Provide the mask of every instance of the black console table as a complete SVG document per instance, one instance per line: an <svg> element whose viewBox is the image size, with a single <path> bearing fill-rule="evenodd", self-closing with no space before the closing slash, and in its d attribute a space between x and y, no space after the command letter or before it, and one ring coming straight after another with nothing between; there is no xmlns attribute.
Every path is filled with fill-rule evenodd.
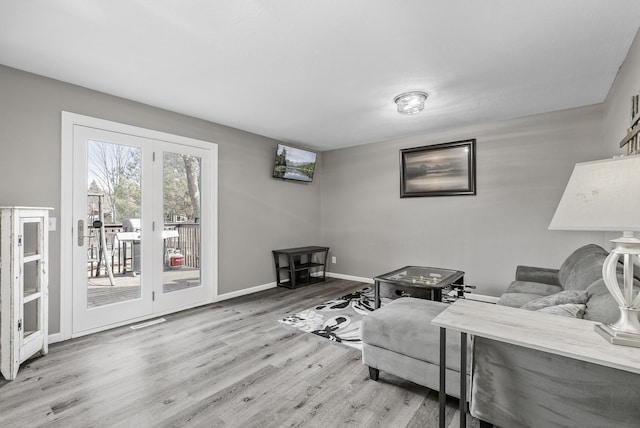
<svg viewBox="0 0 640 428"><path fill-rule="evenodd" d="M325 281L326 277L326 269L329 247L313 246L277 250L273 250L276 272L277 285L293 289L299 286ZM288 265L284 266L280 265L280 256L285 256L288 261ZM322 268L322 276L314 276L312 275L318 268ZM322 260L313 259L314 254L321 254ZM282 272L286 274L286 278L281 277Z"/></svg>

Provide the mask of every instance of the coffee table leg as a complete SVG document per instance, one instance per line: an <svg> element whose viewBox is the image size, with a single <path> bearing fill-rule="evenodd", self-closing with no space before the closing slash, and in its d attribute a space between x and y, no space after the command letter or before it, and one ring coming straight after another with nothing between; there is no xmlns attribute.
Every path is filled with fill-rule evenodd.
<svg viewBox="0 0 640 428"><path fill-rule="evenodd" d="M460 421L460 428L466 428L466 406L467 402L466 398L467 394L466 388L467 366L467 333L461 333L461 337L460 378L460 399L459 403Z"/></svg>
<svg viewBox="0 0 640 428"><path fill-rule="evenodd" d="M374 290L374 309L378 309L380 306L380 283L379 281L375 281Z"/></svg>
<svg viewBox="0 0 640 428"><path fill-rule="evenodd" d="M446 329L441 327L440 330L440 369L439 392L439 428L445 428L446 418Z"/></svg>

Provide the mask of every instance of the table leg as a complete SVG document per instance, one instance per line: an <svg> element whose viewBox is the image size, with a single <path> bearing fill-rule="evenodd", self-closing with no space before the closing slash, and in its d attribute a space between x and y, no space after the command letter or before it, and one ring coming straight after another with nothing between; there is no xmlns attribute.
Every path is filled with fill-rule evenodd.
<svg viewBox="0 0 640 428"><path fill-rule="evenodd" d="M467 395L466 386L467 370L467 333L461 332L460 361L460 399L459 403L460 421L460 428L466 428L466 419Z"/></svg>
<svg viewBox="0 0 640 428"><path fill-rule="evenodd" d="M441 327L440 330L440 366L439 395L439 428L445 428L446 424L446 329Z"/></svg>
<svg viewBox="0 0 640 428"><path fill-rule="evenodd" d="M126 274L127 270L126 264L127 256L127 242L125 241L122 243L123 247L123 266L122 273L125 274Z"/></svg>
<svg viewBox="0 0 640 428"><path fill-rule="evenodd" d="M273 252L275 266L276 272L276 282L278 286L281 284L280 274L279 257L279 253Z"/></svg>
<svg viewBox="0 0 640 428"><path fill-rule="evenodd" d="M374 289L374 309L378 309L379 308L381 303L380 300L380 282L376 280L375 282Z"/></svg>
<svg viewBox="0 0 640 428"><path fill-rule="evenodd" d="M289 269L290 283L291 289L295 289L296 282L295 277L296 274L294 266L295 266L295 260L293 255L288 255L289 263Z"/></svg>
<svg viewBox="0 0 640 428"><path fill-rule="evenodd" d="M135 252L136 254L135 248L134 248L136 244L135 241L132 241L131 244L131 263L132 269L131 269L133 278L134 277L136 277L137 267L135 263L136 259L135 258Z"/></svg>

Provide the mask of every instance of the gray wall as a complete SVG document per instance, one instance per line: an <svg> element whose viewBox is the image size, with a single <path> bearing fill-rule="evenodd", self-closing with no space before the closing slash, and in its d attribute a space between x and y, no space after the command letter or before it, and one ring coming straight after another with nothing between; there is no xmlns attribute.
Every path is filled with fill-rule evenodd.
<svg viewBox="0 0 640 428"><path fill-rule="evenodd" d="M338 262L331 265L331 272L368 278L405 265L425 265L465 270L467 283L478 286L478 292L498 296L513 278L517 264L556 267L579 245L593 242L603 245L603 233L562 232L547 230L575 162L604 158L607 151L602 142L602 105L597 105L500 122L331 151L323 152L322 215L322 242L330 247ZM477 196L399 198L399 149L459 140L477 138Z"/></svg>
<svg viewBox="0 0 640 428"><path fill-rule="evenodd" d="M603 234L548 231L547 227L575 162L606 157L621 152L617 145L629 124L629 98L640 89L640 42L637 36L604 104L502 122L469 127L322 153L315 183L308 185L272 180L270 176L276 141L238 130L0 66L0 189L0 205L26 205L53 206L60 225L60 114L63 110L218 143L219 147L219 293L223 294L274 281L270 250L276 248L321 243L331 246L338 263L330 267L332 272L367 277L407 264L427 264L466 270L468 283L480 286L479 292L497 295L512 278L515 266L520 263L557 267L574 247L589 242L603 243ZM478 196L399 199L399 149L477 137ZM50 332L59 332L60 265L60 230L51 234L50 299Z"/></svg>
<svg viewBox="0 0 640 428"><path fill-rule="evenodd" d="M219 294L273 282L275 278L271 249L320 243L320 172L313 184L284 182L270 178L275 154L276 141L242 131L159 109L6 67L0 65L0 172L0 205L54 206L52 215L60 220L61 110L67 111L217 143L219 147ZM50 234L50 333L58 333L60 322L60 230Z"/></svg>
<svg viewBox="0 0 640 428"><path fill-rule="evenodd" d="M640 93L640 32L638 32L635 38L611 88L604 104L604 142L609 151L608 154L611 155L626 153L626 150L620 149L619 144L626 134L627 130L630 126L631 112L631 97Z"/></svg>

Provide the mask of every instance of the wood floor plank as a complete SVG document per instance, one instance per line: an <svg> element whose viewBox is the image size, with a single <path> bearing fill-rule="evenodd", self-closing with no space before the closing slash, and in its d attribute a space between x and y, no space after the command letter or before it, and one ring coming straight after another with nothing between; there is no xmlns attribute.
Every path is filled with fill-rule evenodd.
<svg viewBox="0 0 640 428"><path fill-rule="evenodd" d="M47 356L32 359L22 366L15 381L0 380L0 428L24 427L249 427L437 427L438 395L433 391L389 375L377 382L370 380L359 351L277 322L280 318L349 293L367 285L353 281L330 279L325 282L294 290L277 288L165 316L166 322L136 330L126 326L52 345ZM452 398L448 404L447 423L452 426L457 423L456 400ZM469 416L469 427L477 427L477 421Z"/></svg>

